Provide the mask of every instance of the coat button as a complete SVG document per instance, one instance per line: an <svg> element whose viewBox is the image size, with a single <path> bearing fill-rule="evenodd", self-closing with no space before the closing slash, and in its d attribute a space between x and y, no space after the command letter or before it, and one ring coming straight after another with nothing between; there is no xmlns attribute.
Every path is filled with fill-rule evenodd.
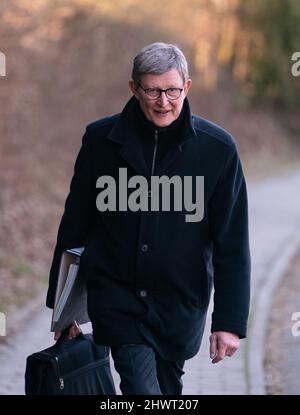
<svg viewBox="0 0 300 415"><path fill-rule="evenodd" d="M140 296L142 297L146 297L147 295L147 291L143 290L140 291Z"/></svg>
<svg viewBox="0 0 300 415"><path fill-rule="evenodd" d="M147 244L143 244L145 245L142 245L141 249L143 252L147 252L149 248L149 246Z"/></svg>

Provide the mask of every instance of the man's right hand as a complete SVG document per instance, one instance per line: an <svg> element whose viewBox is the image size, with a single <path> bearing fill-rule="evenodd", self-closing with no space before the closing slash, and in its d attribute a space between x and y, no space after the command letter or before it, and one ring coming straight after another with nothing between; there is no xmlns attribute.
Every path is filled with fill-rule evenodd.
<svg viewBox="0 0 300 415"><path fill-rule="evenodd" d="M68 335L68 339L71 339L75 337L81 333L82 332L79 324L75 321L73 321L73 322L69 328ZM56 330L58 331L55 331L54 339L55 341L58 340L62 333L62 331L60 330Z"/></svg>

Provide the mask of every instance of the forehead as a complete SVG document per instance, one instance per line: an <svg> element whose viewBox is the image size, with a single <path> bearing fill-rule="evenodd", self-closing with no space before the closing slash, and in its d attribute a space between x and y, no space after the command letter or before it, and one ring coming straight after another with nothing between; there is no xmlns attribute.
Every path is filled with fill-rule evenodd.
<svg viewBox="0 0 300 415"><path fill-rule="evenodd" d="M159 75L153 74L143 74L140 79L143 86L143 87L154 88L159 88L164 89L170 87L181 87L183 83L183 81L177 69L171 69L171 70Z"/></svg>

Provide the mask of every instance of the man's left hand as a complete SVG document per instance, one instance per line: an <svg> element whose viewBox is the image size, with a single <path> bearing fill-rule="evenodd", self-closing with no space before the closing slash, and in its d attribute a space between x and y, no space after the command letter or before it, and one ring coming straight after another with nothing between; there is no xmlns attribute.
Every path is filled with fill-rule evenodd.
<svg viewBox="0 0 300 415"><path fill-rule="evenodd" d="M222 360L227 356L229 357L233 355L239 347L239 336L236 334L230 332L218 331L212 333L209 339L210 341L210 356L212 360L212 363L217 363Z"/></svg>

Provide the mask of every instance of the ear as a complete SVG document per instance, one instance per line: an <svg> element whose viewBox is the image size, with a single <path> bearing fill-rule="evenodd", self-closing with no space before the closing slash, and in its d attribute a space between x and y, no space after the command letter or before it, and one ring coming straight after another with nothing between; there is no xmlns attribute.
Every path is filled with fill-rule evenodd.
<svg viewBox="0 0 300 415"><path fill-rule="evenodd" d="M184 96L187 96L189 90L192 84L192 80L190 79L188 79L185 84L184 86L184 90L183 93L184 91Z"/></svg>
<svg viewBox="0 0 300 415"><path fill-rule="evenodd" d="M131 91L136 98L137 99L139 100L139 98L136 85L134 81L132 80L130 80L129 83L129 87Z"/></svg>

